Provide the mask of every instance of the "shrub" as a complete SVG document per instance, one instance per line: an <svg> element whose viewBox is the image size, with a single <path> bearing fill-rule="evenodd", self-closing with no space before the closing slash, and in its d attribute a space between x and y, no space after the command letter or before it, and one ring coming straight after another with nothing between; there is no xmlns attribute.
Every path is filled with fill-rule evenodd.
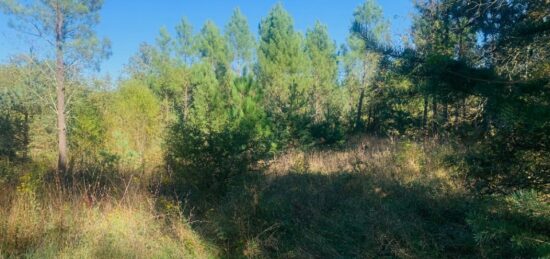
<svg viewBox="0 0 550 259"><path fill-rule="evenodd" d="M521 190L506 196L499 196L486 198L483 205L480 210L474 210L467 216L467 221L471 228L475 239L483 256L493 258L511 258L515 257L530 258L541 258L550 255L550 237L547 232L550 228L550 204L547 195L534 191L529 191Z"/></svg>
<svg viewBox="0 0 550 259"><path fill-rule="evenodd" d="M472 145L466 153L464 159L461 170L466 173L476 191L483 193L509 193L521 189L535 189L540 191L544 190L550 181L550 139L544 136L544 132L539 132L531 136L527 136L525 132L517 131L519 132L500 133L490 138L483 140L478 144ZM546 131L550 129L547 127Z"/></svg>
<svg viewBox="0 0 550 259"><path fill-rule="evenodd" d="M264 109L259 104L260 99L258 87L253 78L237 78L233 83L230 94L214 87L205 87L197 89L195 102L188 117L182 118L172 127L170 137L167 144L167 161L169 166L176 174L176 184L180 189L180 193L192 191L194 193L202 192L203 197L213 197L224 192L227 186L235 177L246 173L252 163L269 154L274 148L270 143L271 131L266 121ZM210 98L219 98L214 101ZM233 106L228 106L229 101Z"/></svg>
<svg viewBox="0 0 550 259"><path fill-rule="evenodd" d="M170 149L168 158L168 162L173 170L176 172L176 183L184 190L196 192L201 191L206 197L223 193L230 182L237 176L246 173L253 162L265 156L269 152L269 147L260 133L257 132L255 128L244 127L237 129L218 132L206 132L192 126L177 125L174 129L174 137L170 143Z"/></svg>

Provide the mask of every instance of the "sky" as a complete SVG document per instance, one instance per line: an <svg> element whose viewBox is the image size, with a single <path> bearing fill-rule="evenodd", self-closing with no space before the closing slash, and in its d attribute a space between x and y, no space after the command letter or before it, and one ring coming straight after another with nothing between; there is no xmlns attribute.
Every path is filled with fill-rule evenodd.
<svg viewBox="0 0 550 259"><path fill-rule="evenodd" d="M112 43L112 56L101 64L101 74L108 74L113 77L118 77L131 56L137 52L140 44L144 42L153 43L161 27L166 27L172 34L176 25L183 17L187 17L194 27L195 32L199 31L206 20L213 20L221 29L226 24L234 9L238 7L246 15L252 31L257 35L259 22L277 2L281 2L285 8L293 17L296 30L303 33L318 20L327 25L331 36L338 45L344 43L349 31L354 9L365 1L363 0L215 0L105 0L101 13L101 21L96 30L99 36L109 38ZM413 7L412 0L378 0L384 11L386 17L392 25L392 39L397 40L409 31ZM17 34L7 25L10 18L0 13L0 62L4 62L12 55L22 52L27 52L33 44L33 39Z"/></svg>

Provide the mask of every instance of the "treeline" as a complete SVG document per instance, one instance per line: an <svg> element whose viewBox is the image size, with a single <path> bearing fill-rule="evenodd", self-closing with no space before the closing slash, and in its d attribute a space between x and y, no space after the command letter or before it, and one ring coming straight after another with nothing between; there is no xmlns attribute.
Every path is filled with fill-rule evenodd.
<svg viewBox="0 0 550 259"><path fill-rule="evenodd" d="M104 164L144 171L152 171L162 167L177 176L179 182L206 193L224 188L228 181L265 159L289 147L305 148L321 145L337 146L353 133L366 133L389 137L432 138L466 144L449 162L457 166L472 180L472 187L483 192L507 191L520 188L546 188L550 169L549 44L549 4L543 0L521 1L486 0L482 1L435 0L417 2L411 35L398 46L391 45L390 24L375 1L369 0L355 9L346 44L339 46L330 38L327 27L319 22L302 34L295 30L292 17L281 4L275 5L259 24L256 38L245 17L237 8L222 30L208 20L197 34L185 18L172 31L162 28L154 44L143 44L127 65L124 78L115 89L108 89L106 80L87 80L79 76L79 71L67 72L65 76L69 106L66 110L71 168L88 168L84 164ZM1 67L0 156L14 160L40 157L55 164L56 120L50 108L56 108L52 95L51 61L27 55Z"/></svg>

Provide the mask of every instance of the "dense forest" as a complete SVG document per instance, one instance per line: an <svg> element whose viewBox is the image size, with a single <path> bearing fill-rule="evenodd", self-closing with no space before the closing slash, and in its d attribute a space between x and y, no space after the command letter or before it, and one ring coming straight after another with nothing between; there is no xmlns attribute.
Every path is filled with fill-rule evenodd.
<svg viewBox="0 0 550 259"><path fill-rule="evenodd" d="M223 28L208 20L198 31L185 17L175 28L161 28L154 43L143 43L116 80L92 74L111 53L110 41L96 36L103 0L0 0L0 10L11 19L10 28L42 47L12 56L0 64L0 258L465 258L548 258L550 254L550 1L546 0L417 0L409 35L392 40L389 21L375 0L367 0L350 12L347 42L338 47L321 21L302 33L295 29L293 18L280 2L271 8L253 32L245 15L237 8Z"/></svg>

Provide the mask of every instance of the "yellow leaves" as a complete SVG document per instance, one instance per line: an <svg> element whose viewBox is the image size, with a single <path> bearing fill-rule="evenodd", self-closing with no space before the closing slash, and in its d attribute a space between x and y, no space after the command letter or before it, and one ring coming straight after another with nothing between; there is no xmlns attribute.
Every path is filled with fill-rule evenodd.
<svg viewBox="0 0 550 259"><path fill-rule="evenodd" d="M119 91L113 96L112 100L107 109L105 116L107 127L107 144L108 149L121 156L123 160L134 161L138 163L129 163L136 167L153 167L162 160L162 152L160 146L164 129L164 125L162 122L160 103L148 87L136 80L132 80L124 83Z"/></svg>

